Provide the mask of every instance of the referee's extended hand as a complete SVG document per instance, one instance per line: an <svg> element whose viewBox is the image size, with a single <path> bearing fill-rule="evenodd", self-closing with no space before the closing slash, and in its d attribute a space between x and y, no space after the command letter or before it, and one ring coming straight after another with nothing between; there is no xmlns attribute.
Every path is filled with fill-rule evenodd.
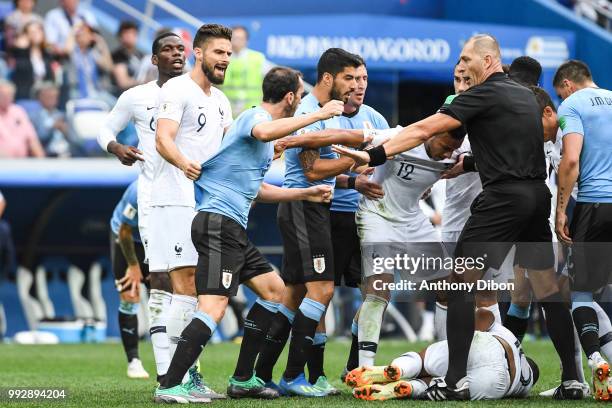
<svg viewBox="0 0 612 408"><path fill-rule="evenodd" d="M570 245L573 241L569 235L568 218L565 212L556 212L555 229L556 234L559 240L564 243Z"/></svg>
<svg viewBox="0 0 612 408"><path fill-rule="evenodd" d="M201 173L201 164L197 162L188 160L181 166L181 169L184 173L187 178L194 181L198 179Z"/></svg>
<svg viewBox="0 0 612 408"><path fill-rule="evenodd" d="M313 202L324 203L329 203L333 196L333 190L331 186L327 185L316 185L304 189L304 200Z"/></svg>
<svg viewBox="0 0 612 408"><path fill-rule="evenodd" d="M142 151L132 146L124 145L114 141L108 144L108 151L116 156L120 162L124 165L130 166L134 164L137 160L144 161L142 155Z"/></svg>
<svg viewBox="0 0 612 408"><path fill-rule="evenodd" d="M344 110L344 102L337 100L331 100L325 104L319 111L320 116L322 121L342 114Z"/></svg>

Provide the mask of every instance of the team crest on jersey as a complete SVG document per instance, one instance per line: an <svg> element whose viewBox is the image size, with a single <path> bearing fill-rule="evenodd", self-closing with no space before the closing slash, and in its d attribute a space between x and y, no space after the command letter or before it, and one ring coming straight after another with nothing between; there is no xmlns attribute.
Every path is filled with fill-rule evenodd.
<svg viewBox="0 0 612 408"><path fill-rule="evenodd" d="M231 285L233 276L232 271L227 270L223 270L222 275L222 284L224 288L229 289Z"/></svg>
<svg viewBox="0 0 612 408"><path fill-rule="evenodd" d="M315 272L320 274L324 272L326 267L325 261L325 257L323 256L319 256L317 257L313 257L313 262L314 270Z"/></svg>
<svg viewBox="0 0 612 408"><path fill-rule="evenodd" d="M180 243L177 243L174 248L176 257L181 257L183 248L182 247Z"/></svg>

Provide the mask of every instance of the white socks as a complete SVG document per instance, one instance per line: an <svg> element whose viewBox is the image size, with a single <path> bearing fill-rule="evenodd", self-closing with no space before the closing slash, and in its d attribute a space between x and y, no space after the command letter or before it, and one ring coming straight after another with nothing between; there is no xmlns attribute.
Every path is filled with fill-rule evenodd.
<svg viewBox="0 0 612 408"><path fill-rule="evenodd" d="M172 294L161 290L151 289L148 303L149 313L149 318L150 334L156 365L157 376L161 376L166 374L171 360L167 330L167 319L172 298Z"/></svg>
<svg viewBox="0 0 612 408"><path fill-rule="evenodd" d="M181 333L191 321L197 306L197 298L183 295L179 295L173 294L171 303L168 314L167 327L167 333L170 345L170 360L174 356ZM183 383L189 379L189 372L187 372L183 380Z"/></svg>
<svg viewBox="0 0 612 408"><path fill-rule="evenodd" d="M423 361L421 357L418 353L411 351L413 352L408 352L393 360L390 364L400 368L401 372L401 379L412 379L416 378L422 370L423 366Z"/></svg>
<svg viewBox="0 0 612 408"><path fill-rule="evenodd" d="M435 336L438 341L442 341L447 339L446 332L447 305L446 307L438 302L436 302L435 314L434 318Z"/></svg>
<svg viewBox="0 0 612 408"><path fill-rule="evenodd" d="M388 301L385 299L375 295L367 294L361 308L358 321L359 357L359 366L373 366L378 345L383 317Z"/></svg>

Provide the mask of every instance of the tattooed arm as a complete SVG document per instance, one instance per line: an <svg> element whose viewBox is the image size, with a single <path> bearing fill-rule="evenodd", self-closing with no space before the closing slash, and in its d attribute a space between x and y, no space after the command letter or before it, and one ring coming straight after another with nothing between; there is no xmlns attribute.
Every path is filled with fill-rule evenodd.
<svg viewBox="0 0 612 408"><path fill-rule="evenodd" d="M571 194L578 177L579 171L579 161L583 143L583 135L576 133L570 133L563 137L563 152L558 172L558 186L555 227L556 233L560 241L569 244L573 241L569 235L569 229L566 211Z"/></svg>
<svg viewBox="0 0 612 408"><path fill-rule="evenodd" d="M305 175L309 182L313 182L344 173L352 167L354 162L351 158L343 157L336 159L321 159L320 157L319 150L309 150L303 150L299 155L300 161Z"/></svg>
<svg viewBox="0 0 612 408"><path fill-rule="evenodd" d="M134 242L132 235L132 228L129 224L122 223L119 230L119 245L128 265L125 275L118 283L122 285L122 289L130 289L130 297L136 297L139 295L139 287L142 280L142 274L139 262L136 254Z"/></svg>

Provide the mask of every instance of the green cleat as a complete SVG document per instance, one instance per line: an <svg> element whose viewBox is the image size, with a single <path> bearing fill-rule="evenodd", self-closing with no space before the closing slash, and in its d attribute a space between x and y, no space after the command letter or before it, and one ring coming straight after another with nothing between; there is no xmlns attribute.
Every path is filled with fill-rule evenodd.
<svg viewBox="0 0 612 408"><path fill-rule="evenodd" d="M269 399L276 399L281 395L275 390L265 386L265 382L256 376L254 374L248 381L240 381L231 376L227 390L227 395L232 398L246 398Z"/></svg>
<svg viewBox="0 0 612 408"><path fill-rule="evenodd" d="M179 385L169 388L164 389L157 387L154 394L154 403L178 403L182 404L195 403L210 403L212 399L199 397L195 395L182 385Z"/></svg>
<svg viewBox="0 0 612 408"><path fill-rule="evenodd" d="M328 395L331 396L335 395L339 395L342 393L341 392L330 384L328 380L325 376L320 376L317 380L315 384L313 384L313 387L318 390L324 392Z"/></svg>
<svg viewBox="0 0 612 408"><path fill-rule="evenodd" d="M217 393L208 386L203 380L202 375L198 372L197 368L193 367L189 369L189 381L182 386L189 391L193 395L201 398L214 399L225 399L226 395Z"/></svg>

